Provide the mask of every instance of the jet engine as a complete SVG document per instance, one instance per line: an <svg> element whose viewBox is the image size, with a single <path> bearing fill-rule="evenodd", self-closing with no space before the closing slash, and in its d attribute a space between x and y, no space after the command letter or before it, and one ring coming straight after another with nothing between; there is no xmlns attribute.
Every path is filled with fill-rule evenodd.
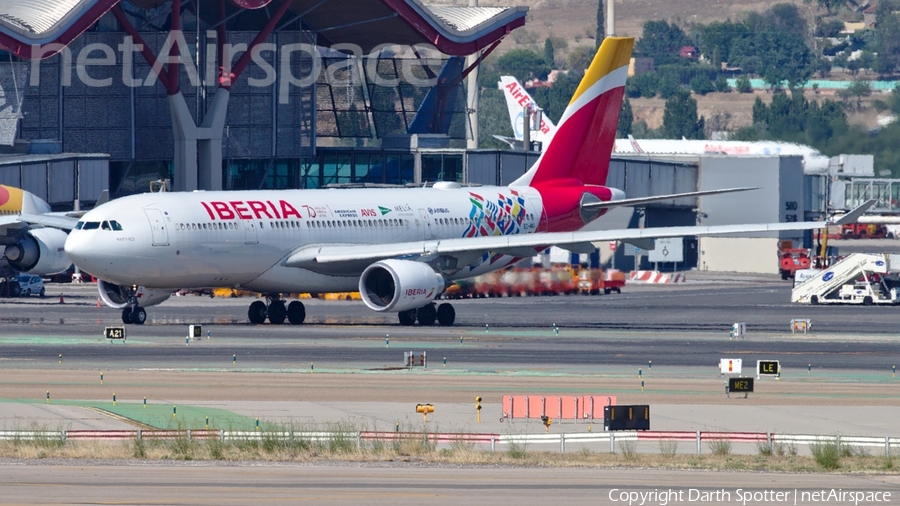
<svg viewBox="0 0 900 506"><path fill-rule="evenodd" d="M28 231L18 242L6 246L4 254L11 267L20 272L39 275L52 274L66 270L72 263L67 256L64 249L67 233L61 230L50 228L39 228Z"/></svg>
<svg viewBox="0 0 900 506"><path fill-rule="evenodd" d="M109 306L118 309L122 309L128 306L131 301L132 294L136 299L138 306L143 307L147 307L159 304L166 300L171 296L172 292L168 291L151 290L140 286L137 287L116 285L102 280L98 280L98 287L100 296L104 303Z"/></svg>
<svg viewBox="0 0 900 506"><path fill-rule="evenodd" d="M446 283L443 277L427 264L406 260L389 259L374 263L365 269L360 278L359 289L363 301L370 309L380 312L399 312L422 307L428 304L444 291Z"/></svg>

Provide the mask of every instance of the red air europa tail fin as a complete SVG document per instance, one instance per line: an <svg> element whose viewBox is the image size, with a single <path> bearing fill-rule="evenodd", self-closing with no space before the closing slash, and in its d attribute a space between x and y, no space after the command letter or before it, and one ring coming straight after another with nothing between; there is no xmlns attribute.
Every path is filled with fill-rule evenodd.
<svg viewBox="0 0 900 506"><path fill-rule="evenodd" d="M552 181L577 179L583 184L605 185L619 117L634 39L622 37L607 37L603 42L560 120L555 134L533 167L524 175L514 182L513 186L538 186Z"/></svg>

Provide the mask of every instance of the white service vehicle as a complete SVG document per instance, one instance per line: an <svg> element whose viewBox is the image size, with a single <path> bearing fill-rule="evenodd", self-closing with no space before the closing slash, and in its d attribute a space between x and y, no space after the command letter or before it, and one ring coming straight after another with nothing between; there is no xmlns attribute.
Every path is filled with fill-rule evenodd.
<svg viewBox="0 0 900 506"><path fill-rule="evenodd" d="M890 270L890 255L853 253L827 269L823 269L801 283L796 284L792 291L792 302L813 304L860 304L864 305L881 304L900 304L897 287L889 287L885 281L885 276Z"/></svg>

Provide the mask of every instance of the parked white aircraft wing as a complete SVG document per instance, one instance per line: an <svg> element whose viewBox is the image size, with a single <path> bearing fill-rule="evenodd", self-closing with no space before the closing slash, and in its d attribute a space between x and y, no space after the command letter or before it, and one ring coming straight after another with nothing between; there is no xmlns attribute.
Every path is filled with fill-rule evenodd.
<svg viewBox="0 0 900 506"><path fill-rule="evenodd" d="M25 225L41 225L47 227L51 227L66 230L71 230L78 224L78 218L57 214L37 215L23 214L16 217L18 222Z"/></svg>

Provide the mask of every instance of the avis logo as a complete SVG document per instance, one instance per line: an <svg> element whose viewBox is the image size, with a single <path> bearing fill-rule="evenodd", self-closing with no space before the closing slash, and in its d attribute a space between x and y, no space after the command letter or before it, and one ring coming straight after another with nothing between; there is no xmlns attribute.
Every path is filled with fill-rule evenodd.
<svg viewBox="0 0 900 506"><path fill-rule="evenodd" d="M362 209L361 212L361 216L364 217L377 217L377 212L373 209Z"/></svg>

